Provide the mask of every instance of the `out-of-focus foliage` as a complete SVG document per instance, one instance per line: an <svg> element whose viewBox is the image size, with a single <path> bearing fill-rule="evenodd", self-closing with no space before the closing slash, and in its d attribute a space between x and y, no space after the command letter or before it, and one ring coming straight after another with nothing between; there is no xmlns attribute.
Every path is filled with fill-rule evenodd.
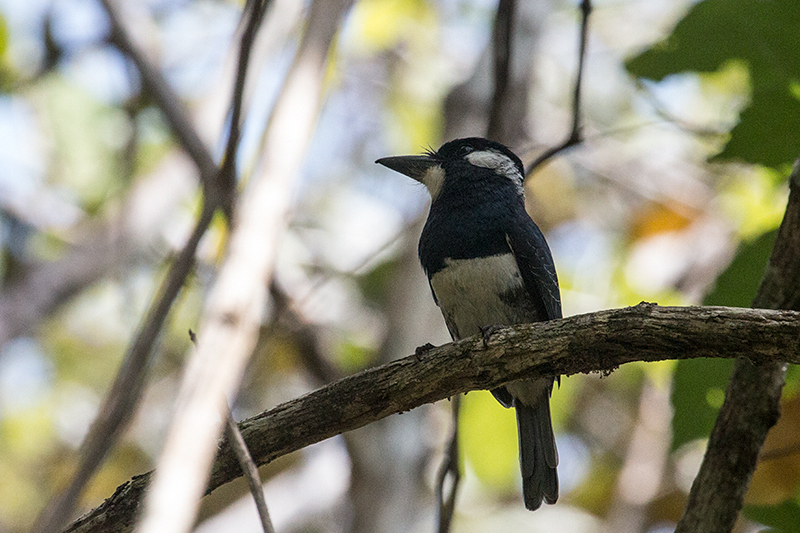
<svg viewBox="0 0 800 533"><path fill-rule="evenodd" d="M665 304L750 305L785 206L787 165L800 153L798 6L793 0L653 0L641 2L596 2L591 24L583 107L586 141L543 167L526 184L527 208L545 232L557 265L565 315L649 301ZM0 0L0 237L3 295L45 264L74 282L51 307L0 350L0 531L22 531L71 474L76 451L116 371L137 324L197 215L200 196L196 174L131 64L106 42L107 25L100 5L91 0L68 2ZM327 66L326 95L276 265L276 284L288 296L290 313L272 307L234 413L241 418L307 392L326 378L315 364L346 374L450 339L414 253L428 198L423 187L373 164L377 157L438 147L448 123L488 111L491 87L488 57L496 2L484 0L357 0L342 28ZM559 445L560 502L531 514L522 509L514 412L503 408L485 391L463 397L460 432L464 472L454 531L656 532L677 520L726 386L730 362L693 361L626 365L609 376L569 376L553 391L551 407ZM296 453L263 469L268 504L279 531L347 531L365 517L385 520L369 531L430 531L433 482L449 427L449 403L442 401ZM241 2L162 0L142 3L130 15L148 58L160 69L191 113L200 134L219 157ZM186 349L227 236L226 224L218 217L200 247L197 269L173 310L161 337L140 411L84 495L83 508L95 505L131 476L151 467L172 409ZM525 88L530 115L523 120L531 142L513 148L527 161L562 138L568 126L578 27L574 3L519 0L519 30L532 45L515 57L532 62ZM253 171L267 118L303 30L307 2L274 0L250 72L240 165L244 178ZM778 529L797 522L797 452L766 461L755 476L748 503L782 505L747 508L747 518ZM200 532L245 530L255 523L240 484L215 492L205 504ZM790 369L784 404L785 418L768 439L766 451L792 448L800 372ZM99 269L87 279L75 275L68 260L99 227L110 242L92 251L79 273ZM454 112L444 102L461 83L469 95ZM470 135L483 135L483 125L466 124Z"/></svg>
<svg viewBox="0 0 800 533"><path fill-rule="evenodd" d="M712 73L742 62L749 74L750 100L740 113L739 119L723 149L710 161L743 161L785 170L775 173L765 171L732 181L721 198L731 215L741 220L739 231L746 236L727 269L717 278L712 290L704 299L703 304L747 307L751 303L770 255L783 202L777 211L771 207L776 195L762 196L786 175L785 169L800 155L800 145L796 133L800 127L800 100L796 88L800 73L800 57L795 29L800 25L800 5L790 0L762 2L743 0L732 2L705 0L692 7L666 39L626 62L627 69L636 76L657 80L688 71ZM675 367L672 395L674 414L672 424L672 449L676 450L696 439L703 439L709 435L722 402L732 367L731 360L678 361ZM759 464L748 498L749 503L777 503L797 493L798 477L794 464L799 456L795 453L783 459ZM747 516L780 530L790 524L796 525L796 503L773 508L750 509ZM786 446L796 445L795 431L784 429L797 427L786 419L796 408L784 401L784 418L769 434L768 441L780 441ZM779 436L792 434L785 443Z"/></svg>
<svg viewBox="0 0 800 533"><path fill-rule="evenodd" d="M491 488L508 491L515 484L518 473L516 428L516 418L513 409L504 409L488 391L466 394L462 401L461 441L466 458L480 480Z"/></svg>
<svg viewBox="0 0 800 533"><path fill-rule="evenodd" d="M800 505L797 500L793 499L784 502L776 506L753 506L747 507L744 513L747 517L768 527L765 531L772 533L791 533L796 531L798 522L800 524Z"/></svg>
<svg viewBox="0 0 800 533"><path fill-rule="evenodd" d="M48 82L43 81L38 87L42 100L37 106L46 112L46 123L42 125L51 133L54 148L51 179L54 186L63 185L76 195L80 206L89 213L102 209L115 191L125 185L119 183L119 178L125 175L121 167L123 163L119 156L131 133L131 127L123 110L99 101L85 90L58 77L52 77Z"/></svg>
<svg viewBox="0 0 800 533"><path fill-rule="evenodd" d="M711 359L690 360L677 362L673 379L672 403L674 410L672 444L673 450L695 439L707 438L710 433L725 397L725 391L733 366L731 361Z"/></svg>
<svg viewBox="0 0 800 533"><path fill-rule="evenodd" d="M755 0L705 0L696 4L675 28L667 39L625 63L632 74L660 81L669 75L687 71L714 72L734 60L744 61L749 70L752 90L750 103L742 110L739 123L734 127L724 149L712 159L718 161L738 160L774 167L790 164L797 158L800 142L793 133L800 129L800 95L796 89L800 77L800 57L797 53L797 29L800 24L800 4L792 0L759 1Z"/></svg>
<svg viewBox="0 0 800 533"><path fill-rule="evenodd" d="M705 297L704 305L712 305L738 307L749 307L755 297L759 282L770 256L777 233L777 229L766 233L752 240L742 242L734 258L726 270L718 277L713 290Z"/></svg>

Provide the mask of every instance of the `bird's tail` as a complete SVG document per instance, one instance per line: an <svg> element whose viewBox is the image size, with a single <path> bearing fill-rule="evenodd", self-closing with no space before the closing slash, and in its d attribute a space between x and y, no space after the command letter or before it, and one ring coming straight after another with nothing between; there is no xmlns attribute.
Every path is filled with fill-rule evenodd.
<svg viewBox="0 0 800 533"><path fill-rule="evenodd" d="M558 458L551 420L549 398L546 397L531 408L515 398L514 404L517 418L519 440L520 462L523 484L524 503L527 509L532 510L539 508L543 500L550 504L555 503L558 497L558 483L557 470Z"/></svg>

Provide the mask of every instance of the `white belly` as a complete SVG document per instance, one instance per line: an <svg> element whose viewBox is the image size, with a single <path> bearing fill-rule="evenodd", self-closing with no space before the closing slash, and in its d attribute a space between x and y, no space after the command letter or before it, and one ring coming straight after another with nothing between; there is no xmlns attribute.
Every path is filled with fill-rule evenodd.
<svg viewBox="0 0 800 533"><path fill-rule="evenodd" d="M445 259L445 268L434 274L429 281L450 330L454 338L463 338L479 333L482 327L494 325L508 325L526 322L532 319L524 307L515 303L524 293L523 281L514 256L510 253L477 259Z"/></svg>

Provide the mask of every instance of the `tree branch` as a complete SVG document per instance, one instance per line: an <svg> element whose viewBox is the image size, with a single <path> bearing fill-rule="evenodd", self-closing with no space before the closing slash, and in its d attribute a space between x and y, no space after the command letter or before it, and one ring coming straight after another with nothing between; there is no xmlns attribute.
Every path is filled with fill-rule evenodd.
<svg viewBox="0 0 800 533"><path fill-rule="evenodd" d="M714 307L663 307L644 303L634 307L601 311L542 323L503 328L493 335L486 350L480 337L475 337L433 348L420 356L414 355L347 377L240 423L243 435L255 462L260 465L309 445L397 413L472 390L490 389L513 380L593 372L609 372L627 362L710 357L746 357L755 364L783 361L800 363L797 340L800 335L800 312ZM77 533L130 531L144 491L153 473L146 473L124 484L104 503L74 523L68 531ZM241 470L227 443L222 442L207 487L209 492L241 475Z"/></svg>
<svg viewBox="0 0 800 533"><path fill-rule="evenodd" d="M748 485L756 466L761 448L769 430L777 421L780 415L780 401L784 380L787 359L779 359L755 365L743 358L737 362L727 389L726 397L710 437L705 457L690 492L686 510L676 529L676 533L685 533L698 531L720 533L731 531L739 514ZM790 175L790 193L787 208L763 279L753 303L754 307L800 310L800 159Z"/></svg>

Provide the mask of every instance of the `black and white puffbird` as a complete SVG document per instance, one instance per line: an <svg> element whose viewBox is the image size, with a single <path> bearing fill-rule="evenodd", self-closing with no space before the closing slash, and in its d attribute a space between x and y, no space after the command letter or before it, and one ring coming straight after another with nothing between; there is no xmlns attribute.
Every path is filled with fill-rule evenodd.
<svg viewBox="0 0 800 533"><path fill-rule="evenodd" d="M459 339L486 332L490 327L550 320L562 317L558 283L552 256L542 232L526 212L523 189L524 170L521 160L504 145L482 138L465 138L451 141L424 155L386 157L376 162L425 184L433 201L419 243L419 258L428 278L434 299L440 308L452 338ZM549 401L554 378L513 381L490 392L504 407L515 407L518 428L520 461L525 507L536 510L543 501L553 504L558 498L557 453L551 421Z"/></svg>

